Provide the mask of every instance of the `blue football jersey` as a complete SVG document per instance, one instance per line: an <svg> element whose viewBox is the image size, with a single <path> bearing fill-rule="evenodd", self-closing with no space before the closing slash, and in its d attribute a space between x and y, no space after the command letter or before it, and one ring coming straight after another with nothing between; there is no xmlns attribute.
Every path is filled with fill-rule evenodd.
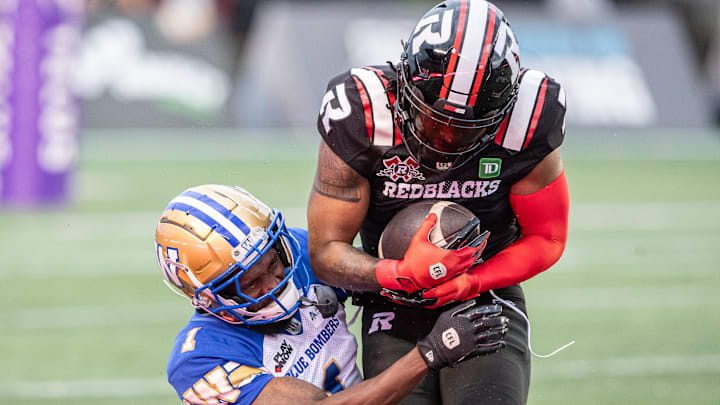
<svg viewBox="0 0 720 405"><path fill-rule="evenodd" d="M216 403L251 404L268 382L274 377L291 376L308 382L332 394L363 380L356 364L357 341L347 328L345 310L341 304L338 312L331 318L323 318L315 306L301 306L294 315L289 327L282 333L264 335L246 327L229 324L209 314L195 314L177 336L169 359L167 371L169 381L185 404L212 404ZM311 273L307 248L307 231L299 229L289 229L301 244L303 254L299 263L308 270L310 285L322 283ZM344 300L345 296L342 290L335 289L339 299ZM314 289L310 288L309 299L315 299ZM293 279L298 284L304 281L297 277Z"/></svg>

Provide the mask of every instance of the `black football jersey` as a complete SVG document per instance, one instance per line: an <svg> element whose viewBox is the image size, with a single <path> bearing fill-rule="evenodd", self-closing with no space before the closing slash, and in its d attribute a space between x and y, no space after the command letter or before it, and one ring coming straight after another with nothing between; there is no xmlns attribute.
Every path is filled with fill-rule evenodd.
<svg viewBox="0 0 720 405"><path fill-rule="evenodd" d="M529 173L541 160L562 143L564 136L565 94L560 84L542 72L528 69L521 70L518 98L511 112L502 124L494 141L477 156L462 166L446 172L425 171L410 155L402 141L392 106L396 100L393 92L386 90L388 82L394 78L395 72L388 65L352 69L332 79L324 96L318 121L318 129L323 139L332 150L358 173L369 180L371 188L371 199L368 212L361 227L360 234L364 250L377 257L377 245L384 227L397 212L410 204L423 200L446 200L456 202L470 209L481 221L481 226L491 232L488 245L483 254L485 260L520 237L520 231L508 198L511 186Z"/></svg>

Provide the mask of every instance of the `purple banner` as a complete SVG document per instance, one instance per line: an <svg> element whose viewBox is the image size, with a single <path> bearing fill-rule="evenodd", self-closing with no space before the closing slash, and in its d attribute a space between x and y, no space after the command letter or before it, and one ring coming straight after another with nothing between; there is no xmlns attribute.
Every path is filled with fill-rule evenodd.
<svg viewBox="0 0 720 405"><path fill-rule="evenodd" d="M84 7L84 0L1 0L0 5L0 172L0 196L4 204L14 206L29 206L64 201L67 195L69 175L78 157L78 105L71 91L71 75L76 47L80 40Z"/></svg>

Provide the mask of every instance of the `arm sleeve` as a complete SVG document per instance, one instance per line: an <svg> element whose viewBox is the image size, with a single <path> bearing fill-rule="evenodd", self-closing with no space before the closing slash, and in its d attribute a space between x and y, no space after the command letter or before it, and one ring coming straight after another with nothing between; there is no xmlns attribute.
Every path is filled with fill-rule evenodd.
<svg viewBox="0 0 720 405"><path fill-rule="evenodd" d="M510 195L510 202L522 230L522 237L473 270L479 280L481 291L506 287L526 280L545 270L557 262L565 248L568 230L569 198L567 180L564 172L545 188L528 195Z"/></svg>

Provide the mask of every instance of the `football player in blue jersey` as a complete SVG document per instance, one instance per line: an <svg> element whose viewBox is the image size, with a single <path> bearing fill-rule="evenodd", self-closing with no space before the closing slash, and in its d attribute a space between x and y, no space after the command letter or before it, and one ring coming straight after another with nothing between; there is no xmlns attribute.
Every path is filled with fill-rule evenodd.
<svg viewBox="0 0 720 405"><path fill-rule="evenodd" d="M446 305L471 299L506 303L503 314L510 317L507 349L429 374L402 404L525 404L530 386L530 352L525 301L521 283L548 269L561 257L568 234L569 193L559 149L565 135L566 96L561 85L545 73L520 65L520 45L505 15L498 7L484 0L445 0L425 13L405 41L397 63L352 68L329 80L316 123L321 139L315 180L308 207L309 248L313 269L322 281L354 291L354 303L363 306L363 354L365 377L376 376L407 351L429 331ZM452 201L469 209L490 233L480 264L466 259L478 253L466 247L452 252L427 243L429 230L439 221L432 213L415 236L426 243L411 244L400 261L379 257L378 244L386 224L401 210L416 202L430 200ZM392 328L377 330L374 319L381 314L393 315ZM359 232L363 249L354 248L353 241ZM421 308L398 305L413 303Z"/></svg>
<svg viewBox="0 0 720 405"><path fill-rule="evenodd" d="M412 349L381 374L364 382L356 365L356 340L348 330L343 305L345 291L323 285L311 272L307 250L307 230L286 227L282 214L264 204L242 188L223 185L203 185L188 189L170 201L157 225L155 240L157 258L166 283L179 294L190 299L197 311L176 338L167 367L168 380L185 404L302 404L314 402L352 404L395 404L414 387L429 371L455 365L463 359L496 351L505 346L504 337L508 321L498 305L481 305L471 302L452 308L438 319L434 329Z"/></svg>

